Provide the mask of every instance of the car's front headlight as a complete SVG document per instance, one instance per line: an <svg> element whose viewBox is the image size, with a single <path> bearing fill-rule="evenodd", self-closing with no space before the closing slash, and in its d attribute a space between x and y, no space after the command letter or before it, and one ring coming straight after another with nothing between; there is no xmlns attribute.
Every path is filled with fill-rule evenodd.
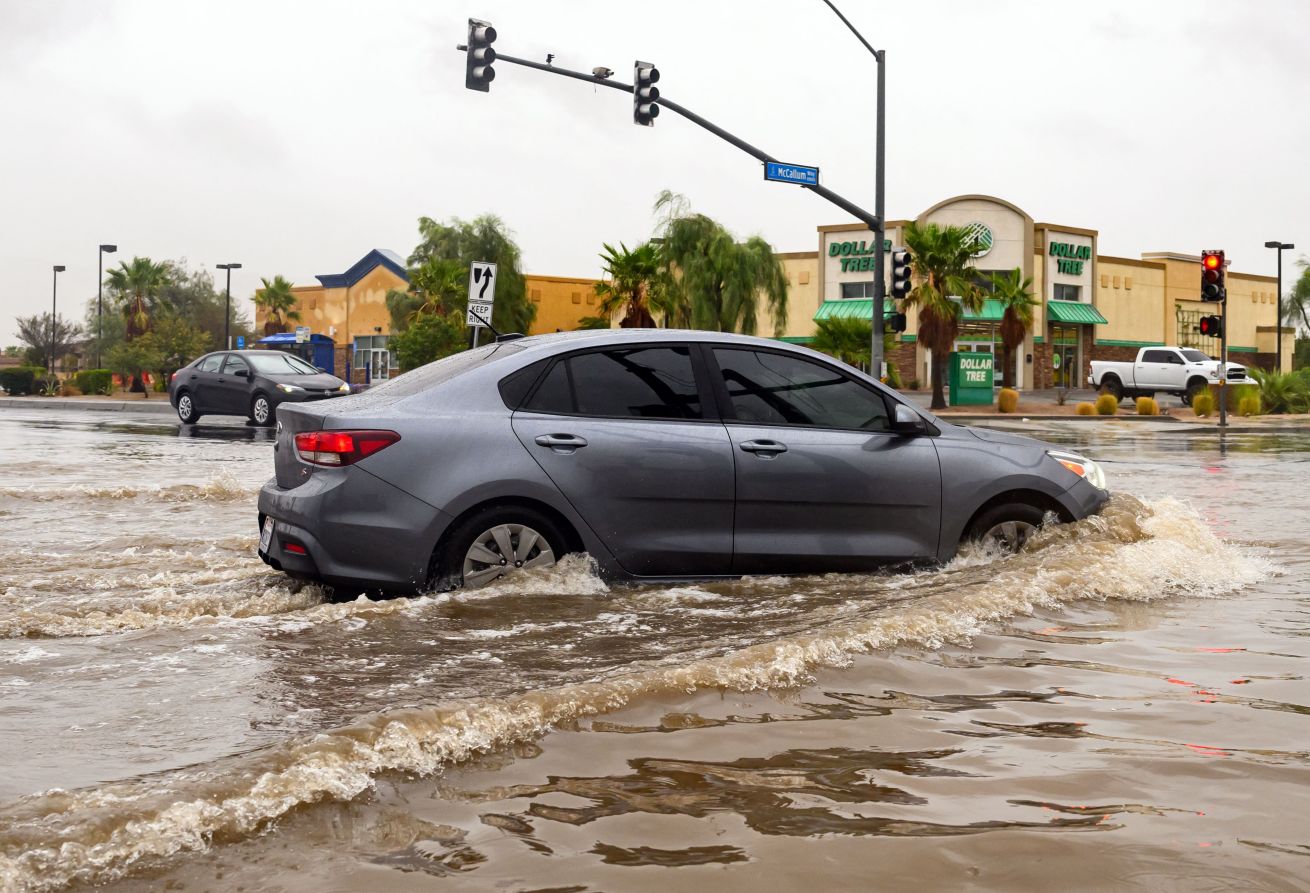
<svg viewBox="0 0 1310 893"><path fill-rule="evenodd" d="M337 393L344 394L349 394L351 390L349 383L344 383L337 389Z"/></svg>
<svg viewBox="0 0 1310 893"><path fill-rule="evenodd" d="M299 392L304 391L304 388L294 385L282 383L278 383L277 388L285 393Z"/></svg>
<svg viewBox="0 0 1310 893"><path fill-rule="evenodd" d="M1092 486L1102 490L1106 490L1106 480L1104 472L1098 464L1087 458L1076 454L1060 451L1050 450L1047 454L1069 470L1088 481Z"/></svg>

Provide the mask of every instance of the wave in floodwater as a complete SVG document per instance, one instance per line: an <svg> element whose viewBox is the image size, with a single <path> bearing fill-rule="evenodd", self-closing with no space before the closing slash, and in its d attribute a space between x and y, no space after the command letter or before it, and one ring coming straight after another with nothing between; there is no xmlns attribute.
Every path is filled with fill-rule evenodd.
<svg viewBox="0 0 1310 893"><path fill-rule="evenodd" d="M1082 599L1144 601L1176 596L1216 596L1257 581L1272 572L1267 562L1217 539L1189 507L1170 499L1147 503L1117 495L1099 517L1041 530L1020 555L999 558L974 550L938 571L902 575L842 577L839 583L861 607L809 630L699 659L673 658L629 666L622 673L495 698L480 698L376 713L322 733L293 738L275 746L195 768L74 791L54 790L24 798L0 809L0 891L54 889L74 881L101 882L174 854L247 837L295 807L327 800L349 800L369 789L380 772L435 773L448 763L541 734L553 725L618 709L643 696L718 688L741 690L791 687L807 683L818 669L846 666L858 654L908 643L926 648L966 641L993 621ZM551 590L600 594L604 589L581 563L553 571ZM812 584L833 585L833 577L760 581L762 594L781 599ZM699 597L694 590L652 587L642 591L651 599L670 592L680 601ZM309 611L350 611L348 605L319 605Z"/></svg>
<svg viewBox="0 0 1310 893"><path fill-rule="evenodd" d="M88 485L77 485L57 487L40 486L24 487L0 487L0 498L31 502L90 501L114 501L143 500L170 503L204 502L225 503L252 501L257 497L258 491L238 482L233 475L221 475L204 484L179 484L155 487L145 486L122 486L112 487Z"/></svg>

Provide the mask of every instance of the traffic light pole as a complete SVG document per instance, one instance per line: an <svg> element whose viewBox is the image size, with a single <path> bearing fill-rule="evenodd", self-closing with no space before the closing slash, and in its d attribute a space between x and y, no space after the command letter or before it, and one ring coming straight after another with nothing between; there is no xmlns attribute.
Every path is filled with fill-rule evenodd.
<svg viewBox="0 0 1310 893"><path fill-rule="evenodd" d="M1227 309L1226 292L1221 305L1221 324L1220 329L1221 353L1219 370L1220 388L1220 414L1219 425L1221 429L1227 427L1228 377L1227 363L1228 365Z"/></svg>
<svg viewBox="0 0 1310 893"><path fill-rule="evenodd" d="M778 162L777 158L745 141L661 94L657 101L658 105L676 113L762 162ZM584 81L629 93L634 91L633 85L598 76L594 74L571 70L504 54L496 54L495 62L505 62ZM872 214L832 190L817 184L797 184L811 191L850 214L873 229L881 247L883 226L881 218L882 197L880 190L877 200L880 213ZM881 277L879 274L874 294L882 296ZM874 338L877 349L881 351L881 338ZM456 48L463 52L466 46L460 45Z"/></svg>

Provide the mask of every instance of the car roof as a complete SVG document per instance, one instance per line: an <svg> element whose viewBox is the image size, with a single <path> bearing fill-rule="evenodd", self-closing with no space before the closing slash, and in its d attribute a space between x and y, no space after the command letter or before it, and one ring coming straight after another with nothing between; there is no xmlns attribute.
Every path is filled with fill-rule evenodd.
<svg viewBox="0 0 1310 893"><path fill-rule="evenodd" d="M533 351L550 353L559 350L611 344L626 344L648 342L686 341L745 346L794 346L774 339L755 336L700 330L657 328L631 328L627 329L600 329L550 333L517 338L508 342Z"/></svg>

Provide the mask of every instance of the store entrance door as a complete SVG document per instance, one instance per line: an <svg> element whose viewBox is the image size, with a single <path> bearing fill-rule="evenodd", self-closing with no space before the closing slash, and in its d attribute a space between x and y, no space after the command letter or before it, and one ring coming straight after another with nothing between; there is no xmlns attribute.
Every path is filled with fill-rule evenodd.
<svg viewBox="0 0 1310 893"><path fill-rule="evenodd" d="M1061 388L1075 388L1081 386L1079 379L1079 332L1077 326L1065 325L1051 325L1053 377L1054 386Z"/></svg>

